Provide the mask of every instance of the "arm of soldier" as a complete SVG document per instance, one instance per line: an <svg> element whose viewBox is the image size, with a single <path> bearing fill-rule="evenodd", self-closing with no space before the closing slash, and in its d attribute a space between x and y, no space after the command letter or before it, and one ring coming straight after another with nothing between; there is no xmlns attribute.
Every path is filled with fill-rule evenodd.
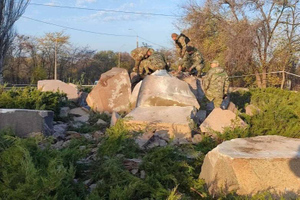
<svg viewBox="0 0 300 200"><path fill-rule="evenodd" d="M208 89L212 75L211 70L210 69L205 76L204 76L202 80L203 86L203 90L206 91Z"/></svg>

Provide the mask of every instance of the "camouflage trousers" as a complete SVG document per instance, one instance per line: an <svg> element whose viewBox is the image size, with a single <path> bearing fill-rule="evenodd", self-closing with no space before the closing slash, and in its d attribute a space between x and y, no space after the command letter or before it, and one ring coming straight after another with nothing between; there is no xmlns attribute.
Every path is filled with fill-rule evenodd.
<svg viewBox="0 0 300 200"><path fill-rule="evenodd" d="M200 103L200 107L206 110L212 110L214 108L220 108L223 101L223 98L221 97L216 97L208 98L205 96L204 96L201 101ZM208 105L213 102L213 106L214 105L213 108L209 108L211 107L213 107Z"/></svg>

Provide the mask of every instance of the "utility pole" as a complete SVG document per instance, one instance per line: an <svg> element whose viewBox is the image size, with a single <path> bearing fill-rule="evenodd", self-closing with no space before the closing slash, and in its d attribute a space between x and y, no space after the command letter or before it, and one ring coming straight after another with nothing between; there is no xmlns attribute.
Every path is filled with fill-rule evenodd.
<svg viewBox="0 0 300 200"><path fill-rule="evenodd" d="M55 64L54 68L55 66L54 73L54 80L57 80L57 39L56 37L55 46L55 59L54 57L55 61L54 65Z"/></svg>
<svg viewBox="0 0 300 200"><path fill-rule="evenodd" d="M119 59L118 64L118 68L120 68L121 56L121 52L119 50L119 57L118 61Z"/></svg>

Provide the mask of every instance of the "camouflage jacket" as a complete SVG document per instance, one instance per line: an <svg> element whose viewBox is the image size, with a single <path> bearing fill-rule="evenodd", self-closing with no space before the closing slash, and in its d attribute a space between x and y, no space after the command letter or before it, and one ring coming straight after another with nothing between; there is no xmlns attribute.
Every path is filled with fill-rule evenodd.
<svg viewBox="0 0 300 200"><path fill-rule="evenodd" d="M131 55L130 53L131 57L135 60L135 68L138 68L142 60L147 59L146 55L149 50L152 51L152 49L151 48L143 47L139 47L131 51Z"/></svg>
<svg viewBox="0 0 300 200"><path fill-rule="evenodd" d="M180 35L179 35L175 41L176 49L177 52L180 57L183 58L186 52L186 49L187 45L185 41L185 37Z"/></svg>
<svg viewBox="0 0 300 200"><path fill-rule="evenodd" d="M229 82L227 73L226 72L223 68L219 67L215 67L210 69L205 77L203 77L203 89L207 98L210 100L212 100L215 98L223 98L224 95L227 94L229 86Z"/></svg>
<svg viewBox="0 0 300 200"><path fill-rule="evenodd" d="M154 52L150 57L142 61L140 65L140 74L146 74L144 75L150 74L157 70L161 69L165 69L167 65L167 64L163 55L164 54L162 54L158 52Z"/></svg>

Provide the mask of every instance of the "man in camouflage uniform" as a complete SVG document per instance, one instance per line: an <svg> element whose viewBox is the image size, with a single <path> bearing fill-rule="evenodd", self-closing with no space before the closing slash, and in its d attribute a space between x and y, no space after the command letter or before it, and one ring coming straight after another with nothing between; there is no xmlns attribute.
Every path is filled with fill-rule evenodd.
<svg viewBox="0 0 300 200"><path fill-rule="evenodd" d="M166 69L167 65L166 61L164 57L161 53L156 52L151 48L143 47L139 47L131 51L131 55L135 61L135 66L133 71L137 71L138 74L144 76L142 75L146 75L150 74L159 69Z"/></svg>
<svg viewBox="0 0 300 200"><path fill-rule="evenodd" d="M144 47L139 47L131 51L131 56L135 61L135 65L133 69L133 71L139 73L137 74L142 74L143 70L142 66L141 68L140 66L142 62L142 61L147 59L151 56L154 51L152 48Z"/></svg>
<svg viewBox="0 0 300 200"><path fill-rule="evenodd" d="M162 54L158 52L154 52L146 59L141 61L140 68L143 69L142 73L140 74L147 75L148 75L156 71L157 70L163 69L167 69L167 64L163 54Z"/></svg>
<svg viewBox="0 0 300 200"><path fill-rule="evenodd" d="M186 46L187 48L186 38L185 36L181 34L179 35L175 33L171 33L173 34L171 36L175 43L176 49L177 52L179 57L183 59L186 55L187 57Z"/></svg>
<svg viewBox="0 0 300 200"><path fill-rule="evenodd" d="M182 67L179 67L178 71L188 71L191 75L200 77L201 75L202 70L204 67L204 60L201 53L199 52L197 48L191 46L187 46L187 51L188 55L186 60L183 60L183 62Z"/></svg>
<svg viewBox="0 0 300 200"><path fill-rule="evenodd" d="M215 60L211 63L211 68L203 78L203 89L207 99L214 102L214 107L218 109L221 105L224 97L227 96L229 86L229 82L227 73L226 72L223 68L219 67L219 62Z"/></svg>

